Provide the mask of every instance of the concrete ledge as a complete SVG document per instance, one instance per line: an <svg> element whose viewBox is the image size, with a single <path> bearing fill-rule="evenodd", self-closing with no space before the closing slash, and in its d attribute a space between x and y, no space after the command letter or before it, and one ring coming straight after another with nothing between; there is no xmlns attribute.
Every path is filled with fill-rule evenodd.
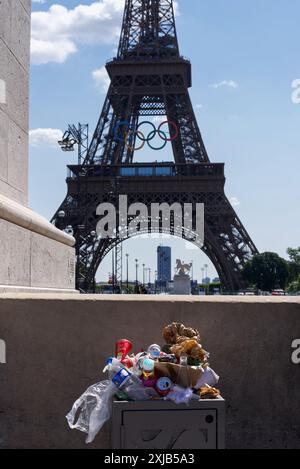
<svg viewBox="0 0 300 469"><path fill-rule="evenodd" d="M28 229L6 220L0 218L0 230L1 234L0 253L1 262L0 273L0 284L6 288L20 289L18 291L51 291L56 292L65 290L66 291L74 292L75 286L75 271L76 267L75 250L68 245Z"/></svg>
<svg viewBox="0 0 300 469"><path fill-rule="evenodd" d="M86 447L83 434L68 429L65 416L75 400L90 385L104 379L101 371L105 360L113 352L116 339L126 337L134 342L135 351L148 345L161 342L161 330L164 325L174 321L180 321L198 328L201 333L203 346L211 352L211 364L221 377L220 386L227 405L226 448L300 449L300 402L299 398L300 366L292 363L292 342L300 337L300 298L215 297L211 298L198 297L92 296L79 295L27 294L0 294L0 338L6 342L6 365L1 365L0 422L0 448L110 448L110 428L107 424L91 446Z"/></svg>
<svg viewBox="0 0 300 469"><path fill-rule="evenodd" d="M53 288L41 288L13 286L4 285L0 285L0 297L4 294L12 294L12 298L16 298L20 293L24 293L27 295L34 293L36 297L37 293L42 295L47 294L55 295L60 294L78 294L78 290L63 289Z"/></svg>
<svg viewBox="0 0 300 469"><path fill-rule="evenodd" d="M300 296L274 297L268 297L256 296L252 297L240 296L180 296L173 295L169 296L165 295L160 296L150 295L84 295L80 294L74 295L69 295L67 290L67 293L58 297L50 294L44 295L43 293L36 295L31 295L25 292L21 292L16 294L0 294L0 299L7 299L27 301L36 300L58 301L62 302L70 300L77 302L87 303L97 303L100 309L105 302L117 304L121 306L124 303L131 303L135 305L139 303L147 304L158 303L163 305L164 303L173 304L183 303L184 304L194 304L198 307L201 305L214 305L219 304L228 305L232 304L243 305L249 304L252 307L256 305L286 305L293 304L298 306L300 316ZM123 306L127 308L128 305Z"/></svg>
<svg viewBox="0 0 300 469"><path fill-rule="evenodd" d="M0 194L0 218L22 227L28 230L44 236L71 247L75 245L75 239L64 232L56 228L43 217L39 215L30 209Z"/></svg>

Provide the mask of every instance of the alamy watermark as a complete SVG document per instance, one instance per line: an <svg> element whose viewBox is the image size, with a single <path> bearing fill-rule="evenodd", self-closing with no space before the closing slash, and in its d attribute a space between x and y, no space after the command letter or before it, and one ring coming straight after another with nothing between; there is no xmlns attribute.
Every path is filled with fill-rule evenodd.
<svg viewBox="0 0 300 469"><path fill-rule="evenodd" d="M295 339L292 343L291 348L292 346L293 352L291 358L293 364L298 365L300 365L300 339Z"/></svg>
<svg viewBox="0 0 300 469"><path fill-rule="evenodd" d="M128 199L127 195L119 195L118 206L111 203L101 203L97 208L96 212L97 216L101 217L97 224L96 231L99 238L104 239L118 239L123 240L133 236L151 233L160 233L173 235L187 240L202 248L204 243L204 204L196 203L174 203L171 205L167 203L152 203L149 207L142 203L134 203L128 206Z"/></svg>
<svg viewBox="0 0 300 469"><path fill-rule="evenodd" d="M294 91L293 91L291 95L291 99L294 104L300 104L300 79L295 79L292 83L291 87L292 87Z"/></svg>
<svg viewBox="0 0 300 469"><path fill-rule="evenodd" d="M6 364L6 344L4 340L0 339L0 364Z"/></svg>

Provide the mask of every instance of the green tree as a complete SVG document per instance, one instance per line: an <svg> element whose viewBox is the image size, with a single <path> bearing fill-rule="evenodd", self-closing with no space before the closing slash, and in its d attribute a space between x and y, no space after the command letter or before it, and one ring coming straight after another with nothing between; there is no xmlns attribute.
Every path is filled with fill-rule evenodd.
<svg viewBox="0 0 300 469"><path fill-rule="evenodd" d="M300 247L295 249L291 248L288 248L287 253L290 259L288 263L289 273L289 281L292 282L297 281L298 278L300 274Z"/></svg>
<svg viewBox="0 0 300 469"><path fill-rule="evenodd" d="M300 276L299 274L298 278L291 283L290 284L288 287L288 292L291 293L296 293L300 292Z"/></svg>
<svg viewBox="0 0 300 469"><path fill-rule="evenodd" d="M246 264L243 271L243 277L249 284L253 285L258 289L264 291L271 291L277 288L285 289L289 276L288 262L278 255L278 254L270 252L266 252L254 256L253 259Z"/></svg>

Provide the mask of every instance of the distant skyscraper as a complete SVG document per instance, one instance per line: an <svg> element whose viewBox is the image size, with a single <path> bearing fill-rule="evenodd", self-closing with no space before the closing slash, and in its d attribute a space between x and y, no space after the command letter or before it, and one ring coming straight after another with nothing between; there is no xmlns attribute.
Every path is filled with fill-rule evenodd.
<svg viewBox="0 0 300 469"><path fill-rule="evenodd" d="M211 281L211 278L207 277L203 279L203 284L208 285L210 285Z"/></svg>
<svg viewBox="0 0 300 469"><path fill-rule="evenodd" d="M213 279L212 282L213 283L220 283L220 279L221 278L217 277Z"/></svg>
<svg viewBox="0 0 300 469"><path fill-rule="evenodd" d="M165 284L170 281L172 276L171 273L171 247L159 246L157 249L157 270L158 274L157 276L157 280L159 284Z"/></svg>

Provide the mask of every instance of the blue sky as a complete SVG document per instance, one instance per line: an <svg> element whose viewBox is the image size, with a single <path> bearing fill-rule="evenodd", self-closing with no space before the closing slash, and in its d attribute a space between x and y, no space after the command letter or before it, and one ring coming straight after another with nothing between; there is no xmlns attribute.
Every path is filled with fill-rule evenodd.
<svg viewBox="0 0 300 469"><path fill-rule="evenodd" d="M181 54L191 59L193 67L193 86L191 94L198 120L211 161L225 163L226 181L226 194L231 198L240 217L260 251L271 250L285 256L287 246L300 246L299 185L300 163L300 104L292 101L292 83L300 77L299 50L299 31L300 1L294 0L178 0L179 10L177 25ZM66 164L74 162L77 156L63 154L54 144L58 130L65 130L68 123L89 122L92 132L103 104L105 84L102 68L106 61L114 55L121 18L123 0L106 0L98 2L69 0L53 2L33 2L33 7L30 129L31 133L30 160L30 206L49 219L66 195ZM134 257L155 270L155 251L159 240L135 240L124 242L124 250L131 255L130 276L134 276ZM209 260L200 252L188 249L183 241L172 239L163 242L173 247L173 265L177 258L195 261L195 276L201 278L201 267ZM110 268L110 259L106 259L98 274L98 278L106 278ZM157 159L157 154L145 153L143 159ZM163 159L169 159L169 149L159 156ZM209 276L216 275L210 263ZM64 6L66 10L53 6L54 4Z"/></svg>

